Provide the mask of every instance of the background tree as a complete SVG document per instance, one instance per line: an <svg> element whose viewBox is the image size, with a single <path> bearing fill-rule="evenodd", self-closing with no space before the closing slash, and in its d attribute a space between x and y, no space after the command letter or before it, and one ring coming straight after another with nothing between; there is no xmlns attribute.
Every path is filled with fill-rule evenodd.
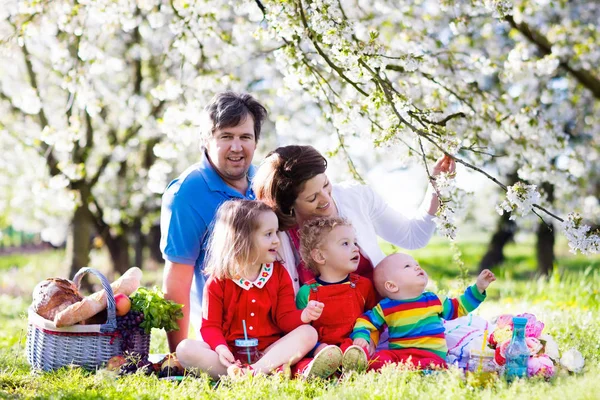
<svg viewBox="0 0 600 400"><path fill-rule="evenodd" d="M556 218L574 250L597 252L600 239L574 210L583 211L590 222L599 215L597 164L599 156L598 39L599 6L592 0L548 3L524 1L463 2L356 0L221 1L147 0L132 2L55 0L50 2L10 1L0 12L0 105L3 158L0 169L6 173L0 197L8 223L53 237L70 229L71 269L87 264L91 234L101 234L118 272L140 261L149 231L155 239L161 194L169 180L198 158L197 136L203 123L200 110L217 90L232 89L252 92L269 107L271 123L262 146L266 149L288 142L310 142L344 158L354 176L375 163L420 164L428 175L427 163L444 153L454 156L458 163L491 179L507 193L498 210L527 218L536 213L547 223ZM440 177L436 184L445 201L437 217L439 231L454 239L457 219L468 206L468 197L446 177ZM518 181L501 183L514 171ZM373 151L365 151L365 143L373 143ZM478 208L493 209L493 203Z"/></svg>
<svg viewBox="0 0 600 400"><path fill-rule="evenodd" d="M545 220L555 218L566 231L574 250L597 252L599 237L573 213L565 220L549 209L554 197L561 200L554 208L566 213L581 207L584 196L574 195L573 186L579 187L578 194L590 192L589 181L581 172L597 170L598 131L596 87L598 73L596 60L600 57L597 37L598 5L594 2L562 2L557 4L493 2L484 4L476 2L424 2L418 5L413 2L305 1L287 1L283 7L277 2L256 2L266 15L265 34L283 45L275 56L285 66L284 73L322 103L329 105L328 116L348 149L353 138L366 140L364 125L371 126L369 139L376 145L391 144L400 158L420 159L423 166L441 152L454 155L460 164L484 174L507 192L507 196L497 209L524 216L533 212ZM447 201L438 216L439 229L451 237L455 235L453 204ZM508 187L484 170L484 166L505 173L516 171L519 182ZM452 193L451 182L444 182L445 192ZM548 235L548 248L552 248L552 236ZM548 265L547 261L540 259L540 265ZM590 166L577 171L577 166Z"/></svg>
<svg viewBox="0 0 600 400"><path fill-rule="evenodd" d="M100 235L109 250L115 269L121 273L133 263L141 263L144 236L158 221L160 196L170 178L192 160L199 159L197 136L202 107L215 92L227 88L247 90L262 79L259 59L250 66L245 64L254 48L234 41L233 37L244 38L244 25L235 22L242 10L216 5L200 14L185 4L174 2L123 2L34 1L9 3L0 13L2 45L0 100L4 153L15 151L6 162L5 171L14 162L19 170L7 175L4 185L12 223L27 230L37 229L62 238L53 215L61 221L60 226L69 229L68 247L72 273L88 263L91 239L94 234ZM136 250L135 260L131 256L131 242Z"/></svg>

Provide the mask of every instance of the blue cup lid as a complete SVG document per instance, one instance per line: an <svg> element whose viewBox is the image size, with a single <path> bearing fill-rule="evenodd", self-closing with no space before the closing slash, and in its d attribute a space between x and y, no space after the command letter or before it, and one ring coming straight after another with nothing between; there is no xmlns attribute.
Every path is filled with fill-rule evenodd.
<svg viewBox="0 0 600 400"><path fill-rule="evenodd" d="M519 317L513 317L513 324L516 325L526 325L528 321L527 318Z"/></svg>
<svg viewBox="0 0 600 400"><path fill-rule="evenodd" d="M235 346L240 347L249 347L258 346L258 339L254 338L250 338L248 339L236 339L235 342Z"/></svg>

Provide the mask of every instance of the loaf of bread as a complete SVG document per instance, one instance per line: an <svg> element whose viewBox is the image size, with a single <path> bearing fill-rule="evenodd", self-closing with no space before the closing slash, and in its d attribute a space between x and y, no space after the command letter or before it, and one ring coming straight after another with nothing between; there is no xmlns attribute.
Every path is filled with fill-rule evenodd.
<svg viewBox="0 0 600 400"><path fill-rule="evenodd" d="M87 319L93 316L107 307L106 290L101 290L84 298L80 301L69 306L55 315L54 322L57 327L71 326ZM118 279L111 284L113 294L121 293L128 296L134 292L140 285L142 275L142 271L138 267L133 267L128 270Z"/></svg>
<svg viewBox="0 0 600 400"><path fill-rule="evenodd" d="M82 300L82 297L79 293L77 288L72 281L59 278L48 278L37 285L33 292L33 296L32 307L35 312L44 318L50 320L54 320L56 314L70 306Z"/></svg>

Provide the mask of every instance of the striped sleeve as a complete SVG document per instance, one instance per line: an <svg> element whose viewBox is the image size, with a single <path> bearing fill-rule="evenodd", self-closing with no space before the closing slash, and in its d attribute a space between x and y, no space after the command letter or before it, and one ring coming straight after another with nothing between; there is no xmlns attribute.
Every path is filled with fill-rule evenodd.
<svg viewBox="0 0 600 400"><path fill-rule="evenodd" d="M310 286L306 285L303 285L299 290L296 296L296 307L301 310L303 310L308 304L309 299L310 295Z"/></svg>
<svg viewBox="0 0 600 400"><path fill-rule="evenodd" d="M381 305L382 304L377 304L373 309L367 312L357 319L353 330L349 338L354 339L361 338L369 342L371 341L371 332L379 332L386 323Z"/></svg>
<svg viewBox="0 0 600 400"><path fill-rule="evenodd" d="M478 307L486 298L486 293L481 294L475 285L467 287L464 294L457 298L447 298L443 296L439 296L442 303L443 310L440 315L442 319L450 320L467 315Z"/></svg>

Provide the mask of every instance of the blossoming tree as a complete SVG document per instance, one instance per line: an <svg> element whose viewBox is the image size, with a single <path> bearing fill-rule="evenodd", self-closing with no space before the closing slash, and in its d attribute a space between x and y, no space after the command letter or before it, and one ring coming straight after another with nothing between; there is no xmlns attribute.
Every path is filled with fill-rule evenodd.
<svg viewBox="0 0 600 400"><path fill-rule="evenodd" d="M497 208L514 216L540 215L545 220L558 219L574 251L597 252L600 238L574 210L584 210L590 220L598 216L598 185L589 184L598 181L599 89L598 5L591 0L554 4L524 0L516 2L340 0L234 1L139 0L133 1L86 0L14 1L0 9L0 145L4 153L0 166L0 202L13 223L54 237L71 228L74 269L87 263L90 233L97 230L107 245L118 270L127 266L130 241L157 222L161 193L170 178L198 158L197 135L201 120L199 110L215 92L227 88L254 92L268 107L279 138L298 133L298 126L325 126L334 151L348 158L351 171L358 175L353 159L366 163L403 161L421 164L429 175L428 163L445 153L464 166L487 176L507 194ZM435 181L444 202L437 216L439 231L451 238L456 236L455 220L467 206L469 198L445 175ZM505 186L503 176L515 172L517 183ZM276 139L266 137L267 147L274 147ZM377 148L364 152L366 141Z"/></svg>
<svg viewBox="0 0 600 400"><path fill-rule="evenodd" d="M543 219L558 220L573 251L597 252L600 244L599 232L591 229L573 209L581 208L583 199L595 199L591 217L598 216L596 184L598 155L598 113L600 90L598 27L600 8L596 2L586 1L552 4L528 1L456 2L348 1L328 0L298 1L256 1L268 21L261 34L283 45L276 55L286 76L302 87L325 107L325 112L345 144L356 137L394 146L397 157L419 159L427 170L427 161L442 153L454 156L457 162L488 177L506 192L506 197L497 208L499 213L510 212L512 219L534 213ZM465 200L446 176L437 179L438 190L445 201L438 214L438 227L443 234L454 239L456 210ZM519 181L509 187L480 167L491 164L505 174L516 172ZM569 214L564 219L551 209Z"/></svg>
<svg viewBox="0 0 600 400"><path fill-rule="evenodd" d="M216 1L212 6L194 8L180 2L138 1L11 1L0 9L0 99L2 159L0 163L3 213L10 215L10 223L24 230L43 231L45 239L60 240L69 229L73 271L88 263L90 236L97 231L109 249L115 268L122 272L132 263L129 254L131 241L142 241L140 233L157 223L160 206L160 196L170 178L199 157L197 137L202 107L215 92L228 88L248 90L270 74L262 59L248 63L256 48L246 25L255 23L242 6L233 9ZM258 16L261 12L252 4Z"/></svg>

